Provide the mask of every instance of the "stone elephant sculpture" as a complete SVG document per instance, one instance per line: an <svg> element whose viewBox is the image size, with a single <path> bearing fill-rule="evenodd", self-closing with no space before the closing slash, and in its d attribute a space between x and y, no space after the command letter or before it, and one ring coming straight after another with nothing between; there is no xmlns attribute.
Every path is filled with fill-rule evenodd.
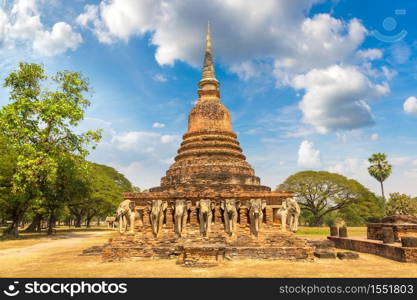
<svg viewBox="0 0 417 300"><path fill-rule="evenodd" d="M266 207L266 200L258 199L252 199L248 201L246 205L249 211L250 227L251 233L257 237L259 232L262 228L263 218L263 211Z"/></svg>
<svg viewBox="0 0 417 300"><path fill-rule="evenodd" d="M294 232L298 231L298 226L299 218L301 211L300 207L296 200L293 198L287 198L287 204L286 202L289 219L289 226L291 231Z"/></svg>
<svg viewBox="0 0 417 300"><path fill-rule="evenodd" d="M234 235L236 229L238 216L238 208L239 210L241 204L240 201L233 199L223 199L220 204L223 211L223 215L225 224L225 231L230 235Z"/></svg>
<svg viewBox="0 0 417 300"><path fill-rule="evenodd" d="M280 209L276 212L275 217L281 220L281 231L286 231L287 223L288 212L287 199L286 199L282 201L282 205Z"/></svg>
<svg viewBox="0 0 417 300"><path fill-rule="evenodd" d="M119 225L119 233L123 233L128 230L127 229L129 225L131 227L130 228L129 232L133 233L134 232L135 210L135 202L130 200L123 200L119 205L117 209L116 217L116 221L118 221Z"/></svg>
<svg viewBox="0 0 417 300"><path fill-rule="evenodd" d="M178 199L173 202L170 203L173 211L174 213L174 226L176 234L180 237L181 237L187 222L188 215L188 211L191 207L192 204L190 200Z"/></svg>
<svg viewBox="0 0 417 300"><path fill-rule="evenodd" d="M160 200L153 200L148 202L148 207L150 211L150 220L152 229L152 233L153 233L156 238L160 232L163 225L164 215L168 205L166 201Z"/></svg>
<svg viewBox="0 0 417 300"><path fill-rule="evenodd" d="M206 234L210 232L211 232L211 226L213 214L212 212L213 208L214 210L215 204L212 200L208 199L202 199L196 202L196 208L199 209L199 213L198 213L200 225L200 233L204 236L208 235Z"/></svg>

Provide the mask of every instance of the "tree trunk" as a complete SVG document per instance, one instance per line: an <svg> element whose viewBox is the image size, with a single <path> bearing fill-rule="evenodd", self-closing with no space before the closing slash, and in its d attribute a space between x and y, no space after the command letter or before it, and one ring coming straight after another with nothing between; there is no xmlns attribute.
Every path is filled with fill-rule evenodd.
<svg viewBox="0 0 417 300"><path fill-rule="evenodd" d="M90 226L90 224L92 217L87 217L86 220L86 227L89 228Z"/></svg>
<svg viewBox="0 0 417 300"><path fill-rule="evenodd" d="M76 216L76 218L75 222L74 227L79 228L81 227L82 217L80 216Z"/></svg>
<svg viewBox="0 0 417 300"><path fill-rule="evenodd" d="M18 226L19 222L13 221L4 231L3 235L7 235L16 238L19 236Z"/></svg>
<svg viewBox="0 0 417 300"><path fill-rule="evenodd" d="M384 198L384 202L385 204L386 200L384 193L383 181L380 181L381 188L382 194L383 200Z"/></svg>
<svg viewBox="0 0 417 300"><path fill-rule="evenodd" d="M48 235L52 235L53 234L53 230L55 225L55 215L52 213L51 213L48 220L48 226L47 233Z"/></svg>
<svg viewBox="0 0 417 300"><path fill-rule="evenodd" d="M19 236L19 230L18 230L20 222L23 217L24 213L24 211L20 211L20 213L19 210L13 213L12 219L12 223L4 230L3 235L7 235L16 238Z"/></svg>
<svg viewBox="0 0 417 300"><path fill-rule="evenodd" d="M318 227L322 225L323 223L323 215L314 215L313 219L310 224L310 227Z"/></svg>
<svg viewBox="0 0 417 300"><path fill-rule="evenodd" d="M36 214L33 219L31 223L24 231L25 232L39 232L41 231L41 227L42 215L40 214Z"/></svg>

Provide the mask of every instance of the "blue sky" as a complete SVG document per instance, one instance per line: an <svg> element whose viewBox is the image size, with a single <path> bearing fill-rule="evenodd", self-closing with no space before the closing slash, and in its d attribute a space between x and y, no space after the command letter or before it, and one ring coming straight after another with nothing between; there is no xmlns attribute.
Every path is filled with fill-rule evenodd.
<svg viewBox="0 0 417 300"><path fill-rule="evenodd" d="M349 1L293 0L260 1L240 0L209 1L179 0L174 1L144 0L65 1L61 0L0 0L0 74L1 80L23 60L43 63L49 73L64 69L80 71L89 78L94 89L92 104L80 129L103 128L104 136L97 150L91 153L89 160L113 166L141 188L156 186L173 159L186 129L187 115L197 97L197 84L199 80L207 21L211 21L216 73L221 85L222 102L231 110L234 130L238 133L245 154L264 184L274 187L294 172L310 169L337 172L357 180L379 194L379 184L367 174L367 158L374 152L385 152L393 164L393 174L386 182L387 192L402 192L417 196L415 184L417 177L417 67L416 61L417 41L417 2L412 0ZM7 90L0 89L0 106L7 103Z"/></svg>

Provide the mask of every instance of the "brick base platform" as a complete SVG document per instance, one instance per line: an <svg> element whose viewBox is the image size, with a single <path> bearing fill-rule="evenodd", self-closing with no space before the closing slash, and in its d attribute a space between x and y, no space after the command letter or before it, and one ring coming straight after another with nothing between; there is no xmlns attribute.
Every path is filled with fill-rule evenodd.
<svg viewBox="0 0 417 300"><path fill-rule="evenodd" d="M187 266L207 266L219 264L225 259L272 259L295 260L313 260L313 254L314 248L307 244L301 239L291 233L279 232L272 232L267 228L256 237L250 236L246 233L239 236L239 231L235 237L230 237L216 230L215 233L211 233L206 237L200 237L197 227L188 230L187 236L179 238L173 235L172 230L164 229L157 239L148 233L122 234L117 238L112 239L102 248L102 255L103 261L108 262L139 259L176 259L178 263Z"/></svg>
<svg viewBox="0 0 417 300"><path fill-rule="evenodd" d="M372 240L364 238L353 237L349 238L332 237L328 237L328 239L334 242L337 248L346 249L360 252L372 254L380 256L394 260L402 262L417 262L417 248L412 248L402 247L400 243L388 244L383 244L382 241Z"/></svg>

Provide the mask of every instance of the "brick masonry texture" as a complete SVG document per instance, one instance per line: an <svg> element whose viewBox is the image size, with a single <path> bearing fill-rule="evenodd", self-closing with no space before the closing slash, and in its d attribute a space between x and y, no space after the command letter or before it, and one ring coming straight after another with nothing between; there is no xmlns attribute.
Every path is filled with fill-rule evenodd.
<svg viewBox="0 0 417 300"><path fill-rule="evenodd" d="M276 228L266 225L258 237L250 236L248 227L239 228L236 237L231 237L222 232L223 224L214 224L212 233L205 237L200 236L198 227L187 224L187 235L183 237L177 237L170 228L164 228L161 234L156 238L147 230L137 232L133 234L122 234L117 238L113 239L103 246L102 253L103 261L109 262L139 259L176 259L178 263L187 266L198 266L203 267L218 264L225 260L246 259L273 259L296 260L312 260L314 248L309 245L303 240L290 233L275 232Z"/></svg>
<svg viewBox="0 0 417 300"><path fill-rule="evenodd" d="M293 193L284 191L272 191L269 187L261 185L260 178L255 175L255 171L246 160L235 133L232 128L230 113L220 100L219 82L215 79L210 32L208 31L202 78L199 83L198 101L189 113L187 131L184 135L174 163L168 169L159 186L152 188L147 192L123 194L124 200L131 200L135 202L136 221L134 234L124 234L108 243L102 251L104 261L114 261L137 258L175 258L184 265L209 265L226 259L245 258L278 259L313 259L313 248L291 233L280 233L279 220L274 219L275 212L280 208L283 200L288 197L294 197ZM184 199L191 202L191 208L187 211L188 217L183 237L177 237L174 231L174 221L173 210L170 204L164 213L163 229L155 238L151 231L149 204L152 200L161 200L171 204L177 199ZM238 208L237 231L233 237L225 233L223 213L219 206L222 200L232 198L240 202L241 206ZM256 238L251 235L249 228L249 216L246 204L250 199L261 199L267 204L263 212L263 227ZM200 236L197 200L210 199L214 205L212 212L213 217L212 232L206 237Z"/></svg>
<svg viewBox="0 0 417 300"><path fill-rule="evenodd" d="M406 236L413 236L417 237L417 224L406 224L384 223L370 223L367 227L367 237L368 239L377 240L382 240L383 236L382 228L385 227L390 227L393 229L395 241L400 241L401 237Z"/></svg>
<svg viewBox="0 0 417 300"><path fill-rule="evenodd" d="M390 244L383 244L382 241L372 240L367 239L363 238L349 238L331 237L327 238L334 242L336 247L338 248L373 254L398 261L403 262L417 262L417 248L412 248L402 247L400 243Z"/></svg>

